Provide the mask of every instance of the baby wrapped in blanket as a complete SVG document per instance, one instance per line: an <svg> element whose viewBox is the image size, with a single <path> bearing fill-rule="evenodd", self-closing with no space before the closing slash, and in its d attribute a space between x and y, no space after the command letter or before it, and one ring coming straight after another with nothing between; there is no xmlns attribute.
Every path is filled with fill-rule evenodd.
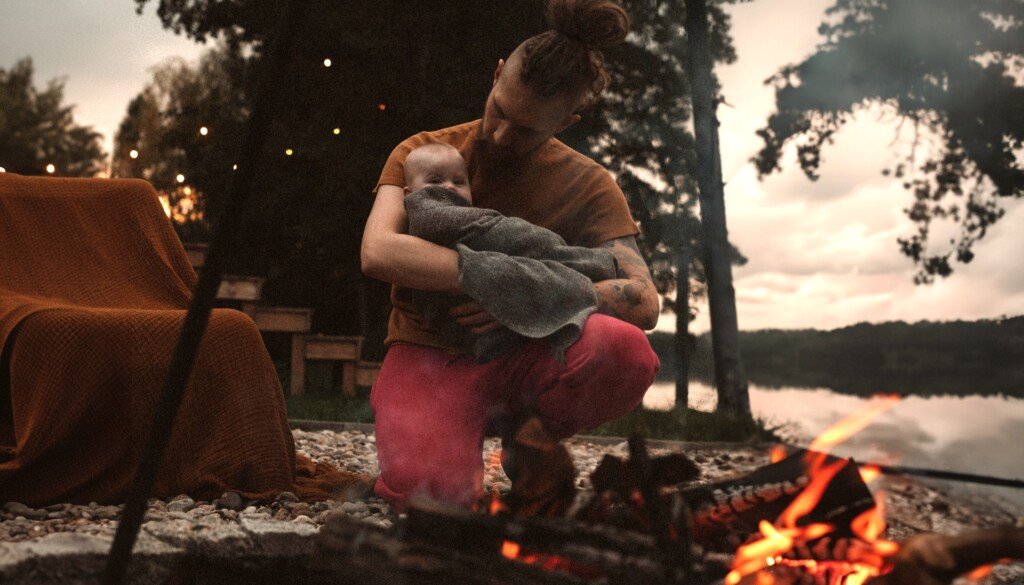
<svg viewBox="0 0 1024 585"><path fill-rule="evenodd" d="M457 251L459 255L459 282L470 298L417 290L415 301L422 314L448 341L474 355L478 363L484 363L518 346L528 339L542 339L550 345L557 359L563 363L565 350L580 337L585 319L597 309L597 300L591 283L618 277L617 261L608 250L567 245L562 236L516 217L507 217L493 210L473 207L465 161L457 149L448 144L434 143L410 151L405 161L406 195L404 202L408 220L408 233ZM471 300L477 300L504 328L477 335L457 324L449 314L449 309Z"/></svg>

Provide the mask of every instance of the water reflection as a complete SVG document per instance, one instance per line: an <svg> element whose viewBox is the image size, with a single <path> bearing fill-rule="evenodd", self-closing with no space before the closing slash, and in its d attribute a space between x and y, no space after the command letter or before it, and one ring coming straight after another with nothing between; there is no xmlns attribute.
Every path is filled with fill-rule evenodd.
<svg viewBox="0 0 1024 585"><path fill-rule="evenodd" d="M905 398L871 425L835 449L835 454L859 459L1024 479L1024 399L989 396L911 396ZM774 424L788 424L781 433L795 443L806 444L829 425L849 414L863 409L868 399L837 393L825 388L768 388L750 385L751 406L755 415ZM643 403L650 408L670 408L674 402L674 383L658 381L647 393ZM714 388L695 381L690 386L690 407L702 410L713 410L717 402ZM997 490L1000 495L1024 504L1024 494L1019 490Z"/></svg>

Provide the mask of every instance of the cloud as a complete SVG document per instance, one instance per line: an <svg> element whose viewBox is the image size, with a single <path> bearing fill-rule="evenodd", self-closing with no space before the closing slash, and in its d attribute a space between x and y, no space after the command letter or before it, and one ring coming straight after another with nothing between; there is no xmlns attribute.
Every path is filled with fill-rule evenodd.
<svg viewBox="0 0 1024 585"><path fill-rule="evenodd" d="M749 158L762 146L756 134L774 108L774 93L760 82L783 65L809 56L818 40L816 31L825 7L821 2L765 2L732 5L738 62L719 71L725 95L735 107L719 107L729 237L750 260L745 266L733 268L740 329L781 328L834 328L862 321L975 319L1024 314L1024 231L1016 228L1024 222L1024 202L1007 202L1007 215L975 246L976 259L968 265L956 265L954 275L929 286L915 286L912 278L918 269L901 253L896 239L913 234L914 227L902 211L913 198L895 178L882 176L880 171L903 157L912 138L906 126L894 144L897 123L879 107L858 111L824 149L819 181L809 181L798 166L793 145L785 153L782 171L759 181ZM785 30L763 26L765 15L786 9ZM693 330L699 332L708 329L707 304L702 302ZM673 331L674 316L665 314L658 328ZM933 237L935 245L946 245L945 238Z"/></svg>

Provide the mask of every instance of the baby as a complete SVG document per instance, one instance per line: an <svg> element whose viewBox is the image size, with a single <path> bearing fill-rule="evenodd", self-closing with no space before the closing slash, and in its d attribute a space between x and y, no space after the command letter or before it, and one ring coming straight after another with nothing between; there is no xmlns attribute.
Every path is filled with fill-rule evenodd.
<svg viewBox="0 0 1024 585"><path fill-rule="evenodd" d="M424 187L431 186L441 187L454 191L472 205L472 197L468 177L466 161L455 147L445 143L431 143L412 150L407 156L404 163L404 169L406 186L403 191L407 195Z"/></svg>
<svg viewBox="0 0 1024 585"><path fill-rule="evenodd" d="M405 206L410 234L455 250L459 253L459 281L469 297L458 297L426 291L413 291L414 304L448 342L474 354L480 364L512 349L528 339L545 339L561 363L566 348L578 338L586 317L596 309L596 297L591 283L618 277L616 260L608 250L570 246L556 233L516 217L507 217L492 209L473 207L466 162L457 149L448 144L432 143L412 150L405 159ZM447 312L451 307L475 299L505 327L478 336L457 325Z"/></svg>

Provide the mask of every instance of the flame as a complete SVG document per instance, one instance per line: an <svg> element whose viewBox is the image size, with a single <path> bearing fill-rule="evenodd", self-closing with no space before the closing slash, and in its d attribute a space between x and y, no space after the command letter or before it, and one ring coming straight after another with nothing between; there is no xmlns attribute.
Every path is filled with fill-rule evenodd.
<svg viewBox="0 0 1024 585"><path fill-rule="evenodd" d="M771 447L769 451L770 463L776 463L786 458L786 450L784 446L780 445L776 445Z"/></svg>
<svg viewBox="0 0 1024 585"><path fill-rule="evenodd" d="M802 526L798 525L818 504L833 478L848 463L845 459L826 464L826 452L863 429L876 418L894 406L899 398L895 396L881 396L879 401L831 426L813 441L804 461L809 479L808 484L781 513L775 523L762 521L759 526L759 536L736 551L732 569L725 578L726 585L736 585L748 575L755 575L757 585L775 582L768 569L777 565L800 568L812 575L829 576L829 583L835 585L864 585L870 578L886 573L891 568L886 560L900 549L897 543L879 539L886 529L884 518L884 491L878 494L876 506L861 514L851 522L850 528L859 540L853 540L845 559L823 560L791 558L789 553L831 533L835 529L831 525L818 523ZM865 483L874 479L882 472L878 467L868 465L859 470ZM769 452L773 463L785 457L784 447L776 446Z"/></svg>
<svg viewBox="0 0 1024 585"><path fill-rule="evenodd" d="M859 471L863 482L867 484L870 483L876 479L882 474L881 470L878 466L869 464L861 466Z"/></svg>
<svg viewBox="0 0 1024 585"><path fill-rule="evenodd" d="M876 418L890 409L899 401L899 395L878 395L879 402L864 410L854 414L832 425L819 435L811 444L809 449L813 451L826 452L836 445L841 443L867 426Z"/></svg>
<svg viewBox="0 0 1024 585"><path fill-rule="evenodd" d="M860 538L867 542L875 542L884 531L886 527L884 519L885 500L886 492L880 490L876 495L876 506L862 513L851 522L851 529Z"/></svg>
<svg viewBox="0 0 1024 585"><path fill-rule="evenodd" d="M1013 559L1005 558L999 560L995 563L982 565L977 567L965 575L965 579L972 581L979 581L984 579L990 575L995 565L1009 562Z"/></svg>

